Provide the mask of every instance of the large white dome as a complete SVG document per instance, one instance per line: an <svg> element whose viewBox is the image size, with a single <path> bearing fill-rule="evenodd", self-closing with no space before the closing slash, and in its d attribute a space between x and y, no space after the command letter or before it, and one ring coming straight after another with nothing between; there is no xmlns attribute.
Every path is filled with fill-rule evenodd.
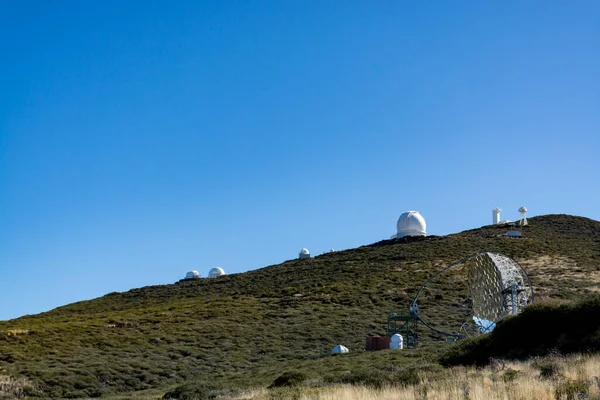
<svg viewBox="0 0 600 400"><path fill-rule="evenodd" d="M397 222L397 231L396 238L399 238L407 236L426 236L426 224L425 220L418 211L408 211L401 214Z"/></svg>
<svg viewBox="0 0 600 400"><path fill-rule="evenodd" d="M223 269L218 267L213 267L209 272L209 278L215 278L219 276L225 275L225 273Z"/></svg>

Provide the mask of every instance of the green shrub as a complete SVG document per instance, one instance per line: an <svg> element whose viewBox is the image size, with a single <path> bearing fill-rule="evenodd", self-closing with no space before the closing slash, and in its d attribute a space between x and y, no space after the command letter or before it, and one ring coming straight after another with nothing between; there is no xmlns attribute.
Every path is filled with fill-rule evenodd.
<svg viewBox="0 0 600 400"><path fill-rule="evenodd" d="M521 374L521 371L508 368L502 375L503 380L507 383L515 381Z"/></svg>
<svg viewBox="0 0 600 400"><path fill-rule="evenodd" d="M600 295L586 297L575 303L543 302L529 306L520 315L508 317L499 321L494 331L489 334L464 340L455 344L439 359L445 365L471 364L480 365L487 365L493 357L500 357L510 359L523 359L534 356L543 356L554 353L567 354L584 350L595 352L600 351L600 319L589 317L595 315L600 315Z"/></svg>
<svg viewBox="0 0 600 400"><path fill-rule="evenodd" d="M269 389L281 387L295 387L299 386L306 381L308 377L305 373L298 371L287 371L280 376L275 379L268 387Z"/></svg>
<svg viewBox="0 0 600 400"><path fill-rule="evenodd" d="M175 389L165 394L162 398L162 400L213 400L225 396L232 396L238 394L238 391L233 389L224 388L214 385L202 383L189 383L178 387Z"/></svg>
<svg viewBox="0 0 600 400"><path fill-rule="evenodd" d="M534 365L540 372L540 379L555 379L561 375L560 370L560 366L556 362L552 361L542 361L544 362L535 363Z"/></svg>
<svg viewBox="0 0 600 400"><path fill-rule="evenodd" d="M568 380L563 382L556 388L555 392L555 396L557 400L574 400L587 399L589 395L590 388L589 383L584 380Z"/></svg>

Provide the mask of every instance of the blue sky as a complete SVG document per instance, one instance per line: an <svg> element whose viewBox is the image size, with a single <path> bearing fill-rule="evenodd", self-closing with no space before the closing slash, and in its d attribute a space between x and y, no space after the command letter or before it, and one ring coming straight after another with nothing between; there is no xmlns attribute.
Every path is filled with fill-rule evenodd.
<svg viewBox="0 0 600 400"><path fill-rule="evenodd" d="M427 220L429 234L445 234L489 224L493 206L504 208L503 218L516 219L518 206L527 205L531 214L568 213L600 220L600 2L518 1L489 2L461 1L302 1L169 1L88 2L4 1L0 3L0 311L0 320L40 312L68 303L141 286L174 282L193 268L205 276L211 267L220 266L232 274L293 259L303 246L316 253L368 244L391 236L400 212L417 208Z"/></svg>

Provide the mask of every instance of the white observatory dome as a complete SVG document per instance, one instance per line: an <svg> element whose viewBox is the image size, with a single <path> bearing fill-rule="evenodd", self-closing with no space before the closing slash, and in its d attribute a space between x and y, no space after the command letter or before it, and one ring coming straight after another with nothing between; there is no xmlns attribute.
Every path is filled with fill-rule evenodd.
<svg viewBox="0 0 600 400"><path fill-rule="evenodd" d="M342 345L336 345L331 351L332 354L347 353L349 353L349 349L346 347Z"/></svg>
<svg viewBox="0 0 600 400"><path fill-rule="evenodd" d="M210 270L208 275L210 279L211 278L215 278L220 276L225 275L225 273L223 269L219 267L215 267Z"/></svg>
<svg viewBox="0 0 600 400"><path fill-rule="evenodd" d="M299 253L299 257L300 259L309 258L311 257L309 250L305 248L303 248Z"/></svg>
<svg viewBox="0 0 600 400"><path fill-rule="evenodd" d="M185 279L199 279L200 277L200 275L198 271L194 270L186 273Z"/></svg>
<svg viewBox="0 0 600 400"><path fill-rule="evenodd" d="M390 349L403 349L403 343L404 345L403 337L399 334L395 334L391 336L391 338L389 346Z"/></svg>
<svg viewBox="0 0 600 400"><path fill-rule="evenodd" d="M399 238L407 236L426 236L426 223L424 219L418 211L408 211L401 214L397 222L397 233L395 237Z"/></svg>

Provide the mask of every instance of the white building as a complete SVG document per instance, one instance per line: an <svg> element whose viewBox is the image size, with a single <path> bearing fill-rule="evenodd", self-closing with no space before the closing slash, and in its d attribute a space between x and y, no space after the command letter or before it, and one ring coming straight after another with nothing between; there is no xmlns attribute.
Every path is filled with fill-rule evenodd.
<svg viewBox="0 0 600 400"><path fill-rule="evenodd" d="M397 238L401 238L407 236L426 236L426 224L425 220L418 211L408 211L401 214L397 222L397 233L392 237Z"/></svg>
<svg viewBox="0 0 600 400"><path fill-rule="evenodd" d="M389 346L390 349L399 349L399 350L403 349L403 337L399 334L395 334L391 336L391 340Z"/></svg>
<svg viewBox="0 0 600 400"><path fill-rule="evenodd" d="M186 273L185 279L187 280L192 279L198 279L201 277L198 271L194 270Z"/></svg>
<svg viewBox="0 0 600 400"><path fill-rule="evenodd" d="M495 207L492 211L493 217L493 223L494 225L500 223L500 212L502 211L499 207Z"/></svg>
<svg viewBox="0 0 600 400"><path fill-rule="evenodd" d="M349 349L346 347L342 345L336 345L331 351L332 354L347 353L349 353Z"/></svg>
<svg viewBox="0 0 600 400"><path fill-rule="evenodd" d="M309 250L305 248L303 248L299 253L299 258L301 259L310 258L311 256Z"/></svg>
<svg viewBox="0 0 600 400"><path fill-rule="evenodd" d="M528 225L526 214L528 210L527 208L523 206L524 207L520 207L519 210L518 210L522 217L520 224L524 226L524 225Z"/></svg>
<svg viewBox="0 0 600 400"><path fill-rule="evenodd" d="M226 275L223 269L218 267L213 267L209 272L208 277L211 278L215 278L221 276Z"/></svg>

